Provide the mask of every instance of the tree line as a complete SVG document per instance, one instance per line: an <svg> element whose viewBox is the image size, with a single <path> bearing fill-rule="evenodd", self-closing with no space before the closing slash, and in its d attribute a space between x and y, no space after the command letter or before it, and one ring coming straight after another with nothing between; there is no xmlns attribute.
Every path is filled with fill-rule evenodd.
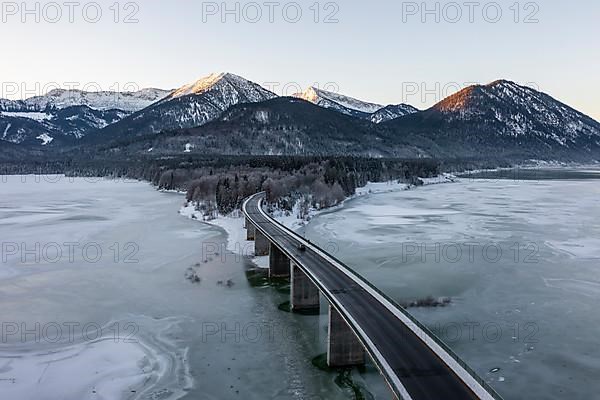
<svg viewBox="0 0 600 400"><path fill-rule="evenodd" d="M323 208L337 204L345 198L355 193L356 188L363 186L370 182L397 180L418 185L418 178L438 175L442 171L440 162L430 159L403 160L397 159L346 157L257 156L187 156L187 157L116 159L100 159L34 160L26 162L0 164L0 174L64 174L75 177L102 177L136 179L149 181L159 189L185 191L187 200L196 204L207 213L217 212L227 214L240 207L245 198L258 192L265 191L269 204L289 211L300 202L301 212L306 212L310 207Z"/></svg>

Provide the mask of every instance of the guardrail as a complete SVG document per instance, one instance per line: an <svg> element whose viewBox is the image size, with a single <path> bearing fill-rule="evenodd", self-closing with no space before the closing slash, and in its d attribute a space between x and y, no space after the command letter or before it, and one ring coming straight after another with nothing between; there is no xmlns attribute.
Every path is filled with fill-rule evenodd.
<svg viewBox="0 0 600 400"><path fill-rule="evenodd" d="M280 223L263 210L262 204L264 199L260 198L258 206L261 214L277 227L320 255L370 293L395 315L405 322L408 328L448 366L476 395L483 399L503 400L501 396L447 345L424 325L397 303L355 271L333 256L284 225ZM337 303L333 294L320 282L316 281L331 302ZM246 204L257 196L264 197L264 191L248 198L243 204L242 210L245 216L251 219L246 211ZM337 305L342 315L351 325L357 325L352 328L361 330L356 322L348 320L341 305ZM405 399L411 398L400 383L400 395ZM383 372L390 380L396 380L389 372L384 370ZM269 236L267 232L260 228L259 224L255 224L264 235ZM301 264L293 255L288 254L288 257ZM313 280L319 281L313 274L308 271ZM369 346L365 346L369 352L373 355L369 350ZM375 358L376 364L380 361ZM382 365L378 365L381 368L386 368Z"/></svg>

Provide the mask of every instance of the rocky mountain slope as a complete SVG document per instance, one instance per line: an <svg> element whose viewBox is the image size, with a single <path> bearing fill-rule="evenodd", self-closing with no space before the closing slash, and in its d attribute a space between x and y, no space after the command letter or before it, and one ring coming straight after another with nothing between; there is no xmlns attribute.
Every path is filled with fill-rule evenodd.
<svg viewBox="0 0 600 400"><path fill-rule="evenodd" d="M370 120L375 123L379 123L413 113L419 110L409 105L404 104L384 106L383 105L366 102L347 96L312 87L306 90L293 96L303 99L319 106L337 111L344 114L362 119Z"/></svg>
<svg viewBox="0 0 600 400"><path fill-rule="evenodd" d="M181 87L160 101L146 108L99 132L99 138L123 138L133 135L141 135L157 133L165 130L196 127L202 125L215 119L232 106L238 104L264 101L276 97L276 95L257 84L236 75L228 73L210 75L191 84Z"/></svg>
<svg viewBox="0 0 600 400"><path fill-rule="evenodd" d="M93 131L99 130L119 121L133 112L144 108L168 95L171 91L156 89L146 89L136 92L88 92L77 90L66 90L58 89L50 91L47 95L34 97L24 100L14 100L0 99L0 139L16 144L48 146L53 147L59 144L69 144Z"/></svg>
<svg viewBox="0 0 600 400"><path fill-rule="evenodd" d="M24 104L31 109L40 111L49 108L53 108L62 109L74 106L86 106L95 110L119 110L130 113L135 112L147 107L169 95L173 91L151 88L133 92L114 92L110 91L98 92L87 92L79 90L70 90L56 89L43 96L33 97L23 101Z"/></svg>
<svg viewBox="0 0 600 400"><path fill-rule="evenodd" d="M384 107L372 114L371 113L370 119L372 122L377 124L381 123L398 118L418 112L419 110L412 106L407 104L400 104L396 105L391 105Z"/></svg>
<svg viewBox="0 0 600 400"><path fill-rule="evenodd" d="M91 132L103 128L120 120L128 114L120 110L97 110L84 106L73 106L60 109L49 108L44 111L0 111L0 139L15 144L49 146L73 144L79 139Z"/></svg>
<svg viewBox="0 0 600 400"><path fill-rule="evenodd" d="M290 97L282 97L258 103L247 103L232 107L216 120L200 127L173 131L115 143L109 149L110 153L135 154L151 154L155 156L178 155L187 153L202 154L252 155L357 155L373 157L391 156L404 157L419 157L421 154L417 148L390 136L387 130L382 129L370 122L354 118L335 111L323 108L301 99Z"/></svg>
<svg viewBox="0 0 600 400"><path fill-rule="evenodd" d="M451 96L427 110L385 123L385 127L415 142L426 141L435 144L425 150L438 156L484 157L490 155L512 158L585 160L600 157L600 123L566 105L546 94L510 81L500 80L486 85L477 85L469 87Z"/></svg>

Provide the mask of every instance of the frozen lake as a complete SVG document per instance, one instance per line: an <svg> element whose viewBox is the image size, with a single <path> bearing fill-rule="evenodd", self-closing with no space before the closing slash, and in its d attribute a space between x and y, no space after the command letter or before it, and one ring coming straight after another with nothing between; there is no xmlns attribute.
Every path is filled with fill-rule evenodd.
<svg viewBox="0 0 600 400"><path fill-rule="evenodd" d="M410 311L446 342L507 399L534 398L545 399L596 398L599 391L600 351L598 345L600 326L596 309L600 296L600 186L598 171L552 173L536 171L534 176L516 175L524 179L486 180L462 179L460 183L429 186L410 191L380 194L353 200L337 211L319 215L306 229L307 236L316 241L338 243L337 256L397 301L406 305L430 298L450 301L450 305L435 308L411 307ZM503 178L510 178L511 174L503 171Z"/></svg>
<svg viewBox="0 0 600 400"><path fill-rule="evenodd" d="M0 177L0 235L2 243L2 262L0 266L0 391L2 398L46 400L119 399L220 399L224 398L273 399L352 399L352 389L335 373L322 372L312 365L312 358L325 352L326 324L325 307L320 316L297 316L280 310L290 291L285 285L270 285L249 261L224 250L228 239L222 230L177 215L185 198L178 194L160 193L146 183L84 179ZM596 374L600 368L597 340L600 328L593 306L600 300L600 212L597 201L600 187L589 175L557 180L472 180L357 198L338 210L317 216L306 229L314 242L338 245L337 255L400 303L406 304L427 298L450 299L449 306L436 308L409 308L507 398L593 398L600 389ZM377 371L370 365L363 371L352 371L353 380L367 398L388 399L390 394Z"/></svg>
<svg viewBox="0 0 600 400"><path fill-rule="evenodd" d="M178 194L160 193L146 183L101 180L91 181L59 177L37 180L33 177L0 177L0 235L2 243L2 263L0 267L0 398L21 400L148 399L214 399L233 398L256 399L347 399L351 389L335 383L336 375L319 371L312 364L311 359L324 351L325 319L318 316L297 317L278 309L287 298L286 288L269 286L246 260L225 252L206 255L203 248L225 245L226 235L222 230L178 216L184 197ZM366 371L365 375L377 381L377 371ZM198 276L194 283L187 277L191 275Z"/></svg>

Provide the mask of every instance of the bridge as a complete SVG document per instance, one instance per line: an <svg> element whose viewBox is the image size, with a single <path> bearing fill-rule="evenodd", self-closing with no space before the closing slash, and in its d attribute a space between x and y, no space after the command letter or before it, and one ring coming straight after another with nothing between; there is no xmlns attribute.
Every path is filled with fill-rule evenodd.
<svg viewBox="0 0 600 400"><path fill-rule="evenodd" d="M345 367L365 364L367 353L381 373L396 398L406 400L502 399L499 395L440 340L401 307L341 262L304 238L279 223L263 210L265 194L260 193L247 199L243 204L248 240L254 240L256 256L269 256L269 273L271 277L290 278L291 282L290 302L293 311L319 309L321 295L329 302L329 317L327 362L330 367Z"/></svg>

